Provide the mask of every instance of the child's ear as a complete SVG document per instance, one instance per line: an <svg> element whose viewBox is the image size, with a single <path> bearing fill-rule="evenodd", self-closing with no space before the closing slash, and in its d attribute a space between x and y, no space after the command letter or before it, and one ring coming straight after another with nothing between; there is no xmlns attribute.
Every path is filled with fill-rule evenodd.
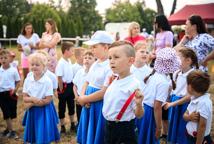
<svg viewBox="0 0 214 144"><path fill-rule="evenodd" d="M129 63L132 64L134 63L135 59L135 57L130 57L129 59Z"/></svg>

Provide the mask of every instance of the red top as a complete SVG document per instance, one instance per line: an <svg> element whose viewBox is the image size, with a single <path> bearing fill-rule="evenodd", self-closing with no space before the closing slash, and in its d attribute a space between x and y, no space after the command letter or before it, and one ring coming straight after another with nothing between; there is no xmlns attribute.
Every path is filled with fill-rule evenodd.
<svg viewBox="0 0 214 144"><path fill-rule="evenodd" d="M138 35L134 37L127 37L124 39L130 42L134 45L137 41L144 40L146 39L142 36L140 35Z"/></svg>

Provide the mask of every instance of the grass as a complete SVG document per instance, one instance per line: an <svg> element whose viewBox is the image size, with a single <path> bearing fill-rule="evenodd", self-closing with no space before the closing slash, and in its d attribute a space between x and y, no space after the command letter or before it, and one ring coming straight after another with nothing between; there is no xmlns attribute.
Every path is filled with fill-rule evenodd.
<svg viewBox="0 0 214 144"><path fill-rule="evenodd" d="M23 144L23 136L24 128L22 125L22 121L24 113L25 112L23 108L23 102L21 94L18 99L17 112L17 118L14 122L14 128L17 132L20 138L17 140L5 138L1 138L0 136L0 144L15 144L13 143L19 144ZM60 144L75 144L76 142L75 138L76 134L74 133L68 133L65 135L61 136ZM18 52L16 46L13 46L10 48L7 49L16 53L15 61L16 60L18 60L20 65L20 52ZM0 113L0 132L3 131L6 127L5 121L3 121L3 116L1 111ZM67 132L68 131L70 127L70 124L68 115L66 115L65 121L66 123ZM54 102L56 110L58 110L58 99L56 98L54 98ZM58 59L59 58L61 57L61 53L60 48L57 48ZM18 92L21 93L21 90ZM60 131L60 126L59 129Z"/></svg>

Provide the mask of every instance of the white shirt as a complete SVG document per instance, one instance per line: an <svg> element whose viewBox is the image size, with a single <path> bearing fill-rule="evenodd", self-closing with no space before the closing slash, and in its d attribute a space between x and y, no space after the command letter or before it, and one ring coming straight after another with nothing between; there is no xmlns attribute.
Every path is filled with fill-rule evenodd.
<svg viewBox="0 0 214 144"><path fill-rule="evenodd" d="M108 120L109 121L115 121L116 117L125 103L129 97L136 89L140 87L140 84L138 80L132 75L129 76L119 80L115 79L110 85L107 89L104 96L103 101L103 107L102 111L104 118ZM120 121L129 121L135 118L135 114L134 111L136 107L134 100L132 100L132 101L124 113Z"/></svg>
<svg viewBox="0 0 214 144"><path fill-rule="evenodd" d="M200 116L201 116L207 120L205 134L204 136L206 136L210 134L212 121L212 102L210 98L210 94L207 93L202 96L198 97L199 98L192 97L192 99L190 103L187 108L187 109L190 115L193 111L199 112ZM189 121L186 126L186 127L188 134L192 135L193 137L193 132L195 131L197 132L198 123L190 121Z"/></svg>
<svg viewBox="0 0 214 144"><path fill-rule="evenodd" d="M12 89L15 89L15 82L21 81L20 80L20 78L17 68L15 68L11 66L7 69L3 69L2 65L0 68L0 92L8 91Z"/></svg>
<svg viewBox="0 0 214 144"><path fill-rule="evenodd" d="M148 105L152 107L154 107L154 101L156 100L162 102L163 104L165 103L167 98L169 94L170 81L169 80L165 74L162 74L155 72L154 75L150 76L146 83L146 85L144 82L145 87L143 91L142 92L144 96L144 98L143 103Z"/></svg>
<svg viewBox="0 0 214 144"><path fill-rule="evenodd" d="M78 95L81 95L82 88L84 84L86 81L87 74L84 68L81 68L76 74L73 80L73 82L77 87L77 91Z"/></svg>
<svg viewBox="0 0 214 144"><path fill-rule="evenodd" d="M83 68L83 66L77 63L75 63L75 65L74 63L72 67L73 71L73 75L75 78L76 73L82 68Z"/></svg>
<svg viewBox="0 0 214 144"><path fill-rule="evenodd" d="M24 35L20 34L17 39L17 43L21 45L23 47L24 47L30 44L31 42L35 47L36 45L40 40L39 36L37 35L39 34L33 33L31 37L30 38L26 38ZM26 57L22 51L21 57L23 58L27 58L27 55ZM36 51L32 49L32 51L30 52L32 52Z"/></svg>
<svg viewBox="0 0 214 144"><path fill-rule="evenodd" d="M149 66L145 64L145 65L139 68L138 68L133 65L132 65L130 70L131 72L132 73L133 73L136 78L140 81L140 85L141 87L140 88L142 91L144 87L144 83L143 85L145 77L149 75L152 71L152 70Z"/></svg>
<svg viewBox="0 0 214 144"><path fill-rule="evenodd" d="M44 74L39 80L35 81L34 76L35 75L31 74L29 75L28 75L24 82L23 89L23 93L27 93L29 96L34 97L41 99L46 97L47 96L53 96L53 87L52 83L50 79L47 75Z"/></svg>
<svg viewBox="0 0 214 144"><path fill-rule="evenodd" d="M184 73L183 73L179 70L174 73L173 78L175 80L176 84L176 89L172 91L172 94L175 94L177 96L182 97L186 95L187 93L187 75L194 70L193 68L188 71ZM176 79L177 76L177 81ZM181 72L178 72L179 71Z"/></svg>
<svg viewBox="0 0 214 144"><path fill-rule="evenodd" d="M90 68L87 76L86 81L89 82L89 86L95 87L96 88L101 89L104 84L104 83L112 74L112 72L109 65L109 60L106 60L103 62L98 63L98 61L94 62Z"/></svg>
<svg viewBox="0 0 214 144"><path fill-rule="evenodd" d="M73 80L73 75L72 64L70 60L66 61L68 60L65 60L62 56L58 62L57 67L56 65L56 70L55 72L57 76L61 76L62 77L62 81L66 83L71 83Z"/></svg>

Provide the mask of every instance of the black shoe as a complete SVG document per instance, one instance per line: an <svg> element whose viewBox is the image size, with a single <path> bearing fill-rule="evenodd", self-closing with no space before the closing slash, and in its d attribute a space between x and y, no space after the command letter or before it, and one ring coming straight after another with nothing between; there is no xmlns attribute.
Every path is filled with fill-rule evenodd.
<svg viewBox="0 0 214 144"><path fill-rule="evenodd" d="M11 131L8 135L8 138L18 139L19 138L15 131Z"/></svg>
<svg viewBox="0 0 214 144"><path fill-rule="evenodd" d="M70 132L75 132L76 131L76 127L74 122L72 122L70 128Z"/></svg>
<svg viewBox="0 0 214 144"><path fill-rule="evenodd" d="M7 129L5 129L1 134L1 136L5 137L6 136L11 132Z"/></svg>
<svg viewBox="0 0 214 144"><path fill-rule="evenodd" d="M64 125L61 126L61 131L60 132L61 134L65 134L66 133L66 129Z"/></svg>

